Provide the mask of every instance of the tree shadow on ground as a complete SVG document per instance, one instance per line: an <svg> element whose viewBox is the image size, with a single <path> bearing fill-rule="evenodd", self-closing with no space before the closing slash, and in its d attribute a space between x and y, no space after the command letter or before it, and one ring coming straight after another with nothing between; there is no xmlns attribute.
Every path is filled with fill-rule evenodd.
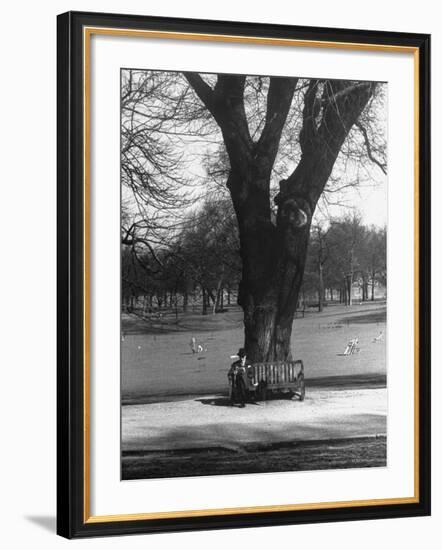
<svg viewBox="0 0 442 550"><path fill-rule="evenodd" d="M339 321L343 324L361 324L382 323L386 323L386 309L380 311L366 312L368 313L360 315L355 315L341 318Z"/></svg>
<svg viewBox="0 0 442 550"><path fill-rule="evenodd" d="M227 407L238 407L238 404L232 405L231 401L229 397L221 396L223 397L206 398L196 399L196 401L204 405L220 406ZM259 407L260 403L251 401L253 402L246 402L246 406L251 405L255 405Z"/></svg>

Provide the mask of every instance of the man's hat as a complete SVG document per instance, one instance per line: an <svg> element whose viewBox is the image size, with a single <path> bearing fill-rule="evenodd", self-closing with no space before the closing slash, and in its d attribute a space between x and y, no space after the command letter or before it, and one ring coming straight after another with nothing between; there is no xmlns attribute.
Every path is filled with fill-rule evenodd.
<svg viewBox="0 0 442 550"><path fill-rule="evenodd" d="M244 357L246 356L246 352L245 348L241 347L243 348L240 348L237 354L240 358Z"/></svg>

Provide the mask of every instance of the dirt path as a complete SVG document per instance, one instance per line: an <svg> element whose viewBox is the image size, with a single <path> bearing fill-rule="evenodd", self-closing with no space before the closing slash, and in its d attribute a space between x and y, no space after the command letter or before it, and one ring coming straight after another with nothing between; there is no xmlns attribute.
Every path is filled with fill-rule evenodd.
<svg viewBox="0 0 442 550"><path fill-rule="evenodd" d="M122 406L122 452L137 452L210 448L238 449L251 444L267 445L286 442L297 442L367 437L386 434L387 397L385 388L371 389L333 391L317 389L309 392L305 401L282 399L249 404L243 409L230 406L227 397L215 396L172 402Z"/></svg>

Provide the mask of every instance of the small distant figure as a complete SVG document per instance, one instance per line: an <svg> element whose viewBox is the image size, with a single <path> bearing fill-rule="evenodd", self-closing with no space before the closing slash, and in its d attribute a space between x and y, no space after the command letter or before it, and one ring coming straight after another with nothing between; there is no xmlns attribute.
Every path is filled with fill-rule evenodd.
<svg viewBox="0 0 442 550"><path fill-rule="evenodd" d="M205 347L201 344L197 343L197 341L195 337L192 337L189 343L189 345L193 354L199 354L197 353L207 352L207 348L203 348Z"/></svg>
<svg viewBox="0 0 442 550"><path fill-rule="evenodd" d="M358 342L358 338L354 338L348 342L347 346L344 351L343 355L346 356L351 355L359 351L359 348L357 348Z"/></svg>
<svg viewBox="0 0 442 550"><path fill-rule="evenodd" d="M378 336L373 338L372 342L374 343L379 342L383 340L383 331L380 331L379 335Z"/></svg>
<svg viewBox="0 0 442 550"><path fill-rule="evenodd" d="M197 347L196 338L194 337L192 337L189 344L191 348L193 354L197 353Z"/></svg>

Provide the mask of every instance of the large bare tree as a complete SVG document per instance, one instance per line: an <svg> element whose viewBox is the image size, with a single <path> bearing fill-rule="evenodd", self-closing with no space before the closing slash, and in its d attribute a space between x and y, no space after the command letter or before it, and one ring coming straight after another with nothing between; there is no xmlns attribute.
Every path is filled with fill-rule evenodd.
<svg viewBox="0 0 442 550"><path fill-rule="evenodd" d="M272 203L270 181L281 138L299 78L270 77L267 93L264 123L259 136L251 135L247 118L244 96L246 77L238 75L217 75L214 85L196 73L184 73L187 80L220 128L230 164L227 179L227 184L238 220L242 266L242 280L240 284L239 302L244 312L245 344L249 357L254 361L285 360L291 357L290 342L293 320L304 271L312 218L319 199L324 192L337 158L350 131L359 122L363 138L368 142L369 136L361 120L361 115L374 94L376 85L370 82L332 81L311 80L304 84L304 97L299 135L300 157L294 170L279 183L279 192L274 198L276 213ZM367 150L372 157L376 153Z"/></svg>

